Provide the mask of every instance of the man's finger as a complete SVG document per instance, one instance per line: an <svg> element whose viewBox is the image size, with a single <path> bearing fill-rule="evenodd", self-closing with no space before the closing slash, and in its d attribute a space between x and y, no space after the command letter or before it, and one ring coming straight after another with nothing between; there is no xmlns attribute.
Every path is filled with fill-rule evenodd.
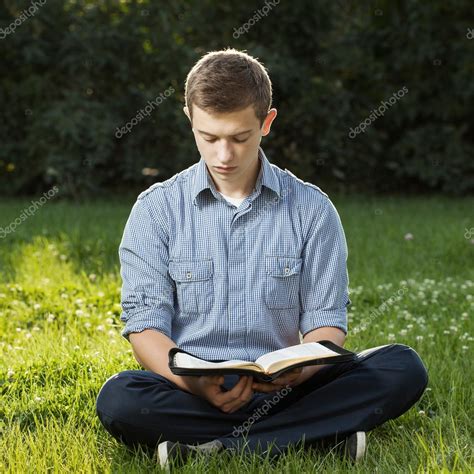
<svg viewBox="0 0 474 474"><path fill-rule="evenodd" d="M235 411L248 402L249 397L252 392L252 383L253 379L251 376L241 377L241 381L244 377L246 379L244 384L242 390L236 391L234 399L224 404L221 408L229 413ZM232 388L232 392L233 390L238 384ZM244 399L245 401L241 400Z"/></svg>
<svg viewBox="0 0 474 474"><path fill-rule="evenodd" d="M270 383L262 382L257 382L253 384L253 386L254 390L266 393L277 391L285 386L283 385L278 385Z"/></svg>
<svg viewBox="0 0 474 474"><path fill-rule="evenodd" d="M240 395L235 401L231 407L227 407L230 408L229 414L239 409L243 406L249 402L253 394L252 384L253 382L253 377L249 375L247 382L243 391Z"/></svg>
<svg viewBox="0 0 474 474"><path fill-rule="evenodd" d="M274 385L285 385L290 383L293 382L298 379L300 375L298 374L290 376L283 376L278 378L271 382Z"/></svg>
<svg viewBox="0 0 474 474"><path fill-rule="evenodd" d="M245 387L247 380L250 377L245 376L241 376L238 382L232 388L225 392L218 394L218 398L220 398L220 402L224 404L224 405L230 402L232 402L238 397Z"/></svg>

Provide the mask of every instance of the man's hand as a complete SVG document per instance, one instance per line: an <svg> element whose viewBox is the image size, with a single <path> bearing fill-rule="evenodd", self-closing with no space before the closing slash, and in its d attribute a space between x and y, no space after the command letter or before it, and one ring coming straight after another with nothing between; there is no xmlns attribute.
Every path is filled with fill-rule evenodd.
<svg viewBox="0 0 474 474"><path fill-rule="evenodd" d="M254 393L252 387L253 377L249 376L241 376L238 383L231 389L227 391L223 391L221 386L224 382L224 376L220 375L212 376L192 376L186 377L186 383L192 393L199 396L226 413L232 413L246 404L251 400Z"/></svg>
<svg viewBox="0 0 474 474"><path fill-rule="evenodd" d="M252 388L256 391L261 392L268 393L279 390L283 388L288 385L291 386L295 386L303 371L303 368L299 367L301 368L296 368L284 373L271 382L263 382L259 381L253 383Z"/></svg>
<svg viewBox="0 0 474 474"><path fill-rule="evenodd" d="M252 386L255 391L260 392L268 393L279 390L287 386L294 387L304 382L313 376L322 366L303 366L305 367L296 368L283 374L271 382L254 382Z"/></svg>

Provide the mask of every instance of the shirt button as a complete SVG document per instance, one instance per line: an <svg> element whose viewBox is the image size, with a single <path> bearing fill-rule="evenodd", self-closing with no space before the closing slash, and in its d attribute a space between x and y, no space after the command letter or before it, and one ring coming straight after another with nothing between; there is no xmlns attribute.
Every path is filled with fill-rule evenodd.
<svg viewBox="0 0 474 474"><path fill-rule="evenodd" d="M189 279L192 277L192 273L191 272L187 272L186 274L186 278Z"/></svg>
<svg viewBox="0 0 474 474"><path fill-rule="evenodd" d="M284 269L284 273L287 274L288 274L290 270L289 267L285 267Z"/></svg>

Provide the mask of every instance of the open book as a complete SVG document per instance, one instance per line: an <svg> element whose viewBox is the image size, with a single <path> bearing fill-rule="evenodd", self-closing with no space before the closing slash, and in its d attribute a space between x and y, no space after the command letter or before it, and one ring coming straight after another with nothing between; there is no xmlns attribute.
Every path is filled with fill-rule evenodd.
<svg viewBox="0 0 474 474"><path fill-rule="evenodd" d="M283 373L294 368L309 365L334 364L353 360L357 355L329 341L320 341L318 342L304 343L267 353L259 357L255 362L251 362L242 360L212 361L205 360L177 347L171 348L169 352L169 368L175 375L201 375L232 374L251 375L262 381L272 381Z"/></svg>

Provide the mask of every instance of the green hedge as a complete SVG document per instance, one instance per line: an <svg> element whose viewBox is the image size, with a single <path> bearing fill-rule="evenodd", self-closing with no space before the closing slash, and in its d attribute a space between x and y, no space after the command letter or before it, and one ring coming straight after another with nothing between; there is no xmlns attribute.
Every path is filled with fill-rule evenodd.
<svg viewBox="0 0 474 474"><path fill-rule="evenodd" d="M274 86L274 104L279 113L269 136L263 139L263 146L272 162L330 190L375 192L398 191L434 191L457 194L474 191L473 133L471 116L474 87L472 24L467 21L472 8L469 0L448 2L379 1L368 4L340 1L257 2L187 1L164 2L140 1L43 1L5 1L0 7L1 100L0 193L6 195L37 194L57 184L63 195L80 197L126 191L136 192L154 181L165 179L200 159L188 121L182 111L185 76L196 60L207 51L229 46L250 52L268 67ZM34 14L21 16L28 7Z"/></svg>

